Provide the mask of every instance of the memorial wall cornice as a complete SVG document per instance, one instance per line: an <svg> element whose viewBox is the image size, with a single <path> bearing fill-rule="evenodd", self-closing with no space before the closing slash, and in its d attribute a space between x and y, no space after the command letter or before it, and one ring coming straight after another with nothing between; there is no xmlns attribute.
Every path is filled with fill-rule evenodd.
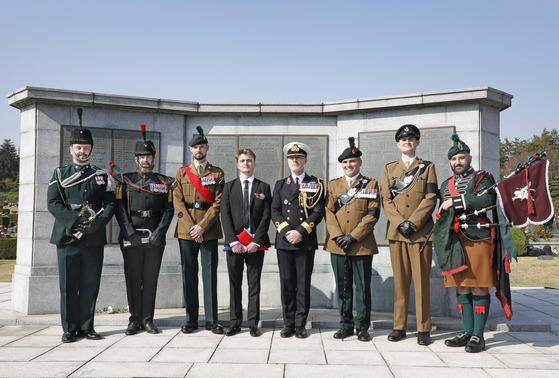
<svg viewBox="0 0 559 378"><path fill-rule="evenodd" d="M501 111L511 106L513 96L509 94L490 87L485 87L411 94L318 103L211 103L171 100L67 90L27 86L11 93L7 97L10 106L20 109L32 104L51 104L77 106L85 106L118 109L133 109L138 111L192 115L232 114L245 115L267 115L280 114L334 116L343 114L366 113L406 107L427 107L474 103L480 103L497 108Z"/></svg>

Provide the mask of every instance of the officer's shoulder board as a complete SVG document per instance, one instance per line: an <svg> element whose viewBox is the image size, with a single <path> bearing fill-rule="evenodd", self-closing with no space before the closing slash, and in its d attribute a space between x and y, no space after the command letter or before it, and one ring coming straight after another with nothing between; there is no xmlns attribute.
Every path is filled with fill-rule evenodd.
<svg viewBox="0 0 559 378"><path fill-rule="evenodd" d="M395 161L389 162L385 164L385 168L388 168L389 165L392 165L397 163L399 161L397 160Z"/></svg>
<svg viewBox="0 0 559 378"><path fill-rule="evenodd" d="M362 181L364 185L366 185L373 181L374 181L374 179L366 176L362 175Z"/></svg>

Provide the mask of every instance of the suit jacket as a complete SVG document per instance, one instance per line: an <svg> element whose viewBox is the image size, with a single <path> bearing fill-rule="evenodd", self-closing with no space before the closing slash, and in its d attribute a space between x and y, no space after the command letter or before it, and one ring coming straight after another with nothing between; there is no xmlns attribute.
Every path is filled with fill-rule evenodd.
<svg viewBox="0 0 559 378"><path fill-rule="evenodd" d="M431 232L433 225L432 213L437 203L438 192L437 187L437 179L434 164L429 164L423 173L419 176L417 180L406 193L401 193L393 197L389 187L402 181L410 172L419 167L420 164L426 161L416 158L409 168L406 168L402 159L386 164L383 173L381 184L382 205L388 220L386 236L388 240L409 242L411 243L424 242ZM417 229L409 238L402 236L397 228L403 221L409 221L416 225Z"/></svg>
<svg viewBox="0 0 559 378"><path fill-rule="evenodd" d="M347 255L370 255L377 254L378 250L374 234L374 227L378 220L380 215L380 195L377 181L360 175L352 184L351 188L354 188L363 182L362 189L368 189L366 195L361 191L355 195L351 202L341 207L336 211L338 199L350 189L345 176L332 180L328 184L328 193L326 203L326 223L328 234L324 249L329 252L337 254L345 254L343 250L337 246L334 240L337 236L352 235L357 241L351 244Z"/></svg>
<svg viewBox="0 0 559 378"><path fill-rule="evenodd" d="M299 197L300 191L291 175L276 182L272 200L271 217L278 231L276 235L276 248L290 250L314 250L318 248L316 230L316 226L320 223L324 216L324 194L322 193L316 204L312 209L308 209L308 217L305 216L304 208L300 203ZM289 230L297 230L302 236L302 241L295 245L288 242L285 236ZM306 174L303 183L315 182L323 186L322 182L316 177Z"/></svg>
<svg viewBox="0 0 559 378"><path fill-rule="evenodd" d="M127 240L139 228L148 229L165 244L165 236L174 215L173 211L171 187L173 180L172 178L156 173L151 174L144 178L137 172L122 174L117 178L121 183L121 198L117 199L117 209L115 213L120 229L120 234L118 238ZM150 210L155 212L155 215L148 217L139 217L130 212L142 210ZM124 180L124 176L128 179L135 185L144 189L142 190L127 184Z"/></svg>
<svg viewBox="0 0 559 378"><path fill-rule="evenodd" d="M254 235L253 242L261 246L265 246L270 247L270 240L268 234L270 218L270 209L272 199L270 185L256 178L255 178L252 184L251 190L249 195L250 199L250 224L251 230ZM225 244L229 244L237 240L237 235L244 231L242 215L243 207L243 190L241 180L237 178L226 183L223 192L221 200L221 219L225 236Z"/></svg>
<svg viewBox="0 0 559 378"><path fill-rule="evenodd" d="M175 232L175 237L188 240L193 240L189 232L190 228L197 224L204 229L203 240L210 240L222 238L222 233L219 218L221 198L224 184L224 174L223 170L208 163L199 177L208 180L209 184L205 185L214 198L213 205L208 208L187 208L188 204L196 203L208 206L209 204L194 187L187 175L184 166L178 169L175 179L173 194L173 204L178 220ZM185 167L198 176L194 162Z"/></svg>
<svg viewBox="0 0 559 378"><path fill-rule="evenodd" d="M102 206L105 210L96 218L105 225L111 220L116 208L113 189L109 184L112 179L106 172L94 166L70 164L56 169L50 182L47 192L47 207L50 213L55 217L55 221L52 232L50 242L57 245L66 245L76 242L77 239L66 234L66 229L76 232L72 227L79 216L79 210L71 210L71 205L89 205L97 212ZM89 235L83 235L81 240L85 242L87 246L102 246L106 244L106 227L102 228L96 232ZM66 185L61 183L73 175L81 175L75 181Z"/></svg>

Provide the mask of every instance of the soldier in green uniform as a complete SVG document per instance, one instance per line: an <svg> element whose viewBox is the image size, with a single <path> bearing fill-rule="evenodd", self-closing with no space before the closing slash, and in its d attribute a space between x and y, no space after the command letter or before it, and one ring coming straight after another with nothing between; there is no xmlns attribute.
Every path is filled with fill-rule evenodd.
<svg viewBox="0 0 559 378"><path fill-rule="evenodd" d="M391 261L394 277L394 323L392 332L388 336L388 340L396 342L406 337L406 333L411 281L414 278L417 330L417 343L422 346L431 344L430 331L431 327L430 310L430 275L432 259L432 245L429 241L421 253L421 248L429 236L433 226L432 214L437 202L438 187L434 163L416 157L416 149L420 143L420 131L415 125L407 124L400 127L395 134L397 146L402 154L399 160L386 164L384 169L381 184L382 204L388 220L386 236L389 242Z"/></svg>
<svg viewBox="0 0 559 378"><path fill-rule="evenodd" d="M135 143L135 160L137 171L116 176L120 183L115 191L117 202L116 218L120 227L119 241L124 261L124 268L130 316L125 335L135 335L141 327L149 333L154 334L159 332L153 321L158 278L165 245L165 237L173 216L172 193L171 186L173 179L169 177L153 172L156 150L152 141L146 140L145 125L141 125L144 140Z"/></svg>
<svg viewBox="0 0 559 378"><path fill-rule="evenodd" d="M78 337L94 340L102 338L94 329L94 316L103 263L103 252L106 241L105 227L115 212L114 187L112 178L106 170L90 165L90 160L93 143L92 133L81 126L82 109L78 108L80 127L72 131L70 138L70 150L73 160L73 164L55 169L47 191L47 209L55 217L55 221L50 242L57 245L57 252L61 302L61 320L63 329L62 342L73 342Z"/></svg>
<svg viewBox="0 0 559 378"><path fill-rule="evenodd" d="M371 280L373 255L379 253L374 235L374 227L378 220L380 213L380 195L377 181L360 174L362 152L354 144L354 137L349 138L350 145L337 159L341 163L345 175L328 183L328 192L325 211L328 235L324 249L331 253L331 261L337 286L338 304L340 315L340 329L334 334L334 338L341 339L354 334L355 327L359 341L370 341L371 337L368 332L370 326L371 304ZM353 281L355 285L356 317L353 316Z"/></svg>
<svg viewBox="0 0 559 378"><path fill-rule="evenodd" d="M456 287L456 294L458 309L463 321L464 331L452 339L445 340L445 345L452 347L465 347L466 352L477 353L485 349L484 330L489 313L490 300L489 287L497 286L497 273L492 261L492 237L490 228L469 227L465 229L458 228L456 233L450 230L455 227L451 219L466 214L474 215L474 211L478 211L495 204L495 193L492 189L485 193L484 189L491 187L494 181L487 171L476 171L471 166L472 158L469 147L454 134L452 138L454 142L448 153L451 168L454 174L441 185L440 196L442 204L439 209L441 217L435 226L433 237L439 261L455 260L447 271L443 271L445 287ZM475 221L481 224L490 222L482 210L476 217L469 216L470 222ZM440 254L451 254L458 248L458 254L443 260ZM473 195L474 191L484 193L483 195Z"/></svg>
<svg viewBox="0 0 559 378"><path fill-rule="evenodd" d="M224 333L223 327L218 323L217 296L218 239L222 237L221 225L219 219L221 198L224 186L224 174L223 170L209 163L206 158L209 147L207 138L204 136L202 128L197 126L198 133L190 140L189 144L193 157L192 164L178 169L175 179L173 194L174 199L173 203L178 219L175 235L179 240L183 280L183 289L186 306L186 322L180 330L184 333L189 333L198 328L199 301L198 296L198 252L201 254L202 275L204 290L205 328L216 334Z"/></svg>

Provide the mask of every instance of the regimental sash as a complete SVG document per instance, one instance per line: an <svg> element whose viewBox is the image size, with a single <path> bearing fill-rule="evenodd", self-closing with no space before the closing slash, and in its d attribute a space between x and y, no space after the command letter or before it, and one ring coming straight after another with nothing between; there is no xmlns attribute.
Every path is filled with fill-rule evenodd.
<svg viewBox="0 0 559 378"><path fill-rule="evenodd" d="M527 168L522 172L504 180L496 186L496 191L500 205L508 222L515 228L527 226L529 224L542 224L548 222L554 215L553 207L548 185L548 171L549 161L545 159L545 164L539 163Z"/></svg>
<svg viewBox="0 0 559 378"><path fill-rule="evenodd" d="M417 180L419 176L423 173L431 162L427 161L423 162L419 164L420 165L407 175L405 176L403 180L391 187L389 187L393 198L397 196L398 194L405 193L406 189L411 189Z"/></svg>
<svg viewBox="0 0 559 378"><path fill-rule="evenodd" d="M193 173L187 168L191 166L185 166L184 169L186 174L191 182L195 188L206 201L212 206L214 201L214 198L210 191L207 189L201 181L200 178ZM215 184L215 177L214 179L213 178Z"/></svg>

